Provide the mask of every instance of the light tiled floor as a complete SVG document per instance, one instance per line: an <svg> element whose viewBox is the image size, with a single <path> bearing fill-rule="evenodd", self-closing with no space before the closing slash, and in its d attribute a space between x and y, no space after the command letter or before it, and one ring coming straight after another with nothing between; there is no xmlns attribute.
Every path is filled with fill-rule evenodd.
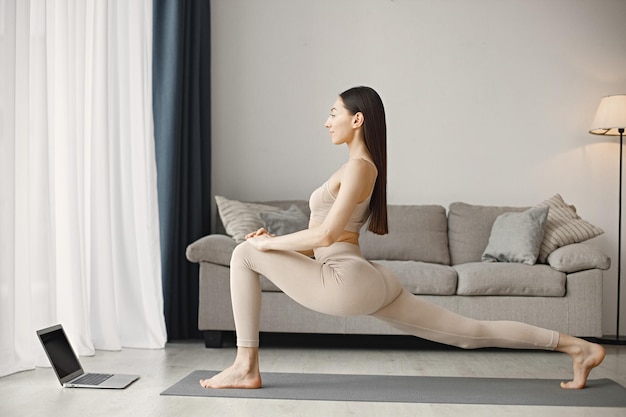
<svg viewBox="0 0 626 417"><path fill-rule="evenodd" d="M464 416L600 416L626 416L626 409L594 408L384 403L225 399L159 396L160 392L196 369L220 370L229 365L234 358L235 348L206 349L200 341L171 342L164 350L125 349L120 352L98 351L94 357L80 358L86 371L111 371L141 374L141 379L125 390L117 391L61 388L50 368L40 368L0 378L0 416L95 416L256 416ZM367 339L353 341L346 347L344 341L333 340L323 344L291 343L271 339L261 351L262 371L278 372L380 374L483 377L546 378L568 379L571 375L571 362L566 355L552 352L492 350L465 351L426 345L417 346L393 339L390 347L384 343L370 344ZM592 378L610 378L626 386L626 347L607 346L607 356L603 364L592 373Z"/></svg>

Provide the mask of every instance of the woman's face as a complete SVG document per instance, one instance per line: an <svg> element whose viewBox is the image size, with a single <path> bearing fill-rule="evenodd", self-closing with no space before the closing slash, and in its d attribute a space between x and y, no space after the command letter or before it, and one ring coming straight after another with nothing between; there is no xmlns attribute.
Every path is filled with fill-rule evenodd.
<svg viewBox="0 0 626 417"><path fill-rule="evenodd" d="M356 130L355 120L356 116L350 113L344 106L342 99L338 97L330 111L330 115L325 124L325 127L328 128L333 143L336 144L349 143L354 137Z"/></svg>

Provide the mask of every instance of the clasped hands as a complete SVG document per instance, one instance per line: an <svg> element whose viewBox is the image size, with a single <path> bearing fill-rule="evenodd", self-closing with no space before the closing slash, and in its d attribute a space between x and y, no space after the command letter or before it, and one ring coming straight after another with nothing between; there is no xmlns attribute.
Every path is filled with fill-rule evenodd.
<svg viewBox="0 0 626 417"><path fill-rule="evenodd" d="M252 232L245 236L246 241L251 245L258 250L263 251L268 251L267 242L276 235L269 233L265 228L261 228L256 231Z"/></svg>

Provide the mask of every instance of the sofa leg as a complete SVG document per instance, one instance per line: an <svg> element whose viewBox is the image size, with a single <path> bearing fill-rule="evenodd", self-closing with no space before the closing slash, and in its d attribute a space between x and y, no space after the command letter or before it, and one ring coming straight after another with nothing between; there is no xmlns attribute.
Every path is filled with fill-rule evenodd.
<svg viewBox="0 0 626 417"><path fill-rule="evenodd" d="M205 344L205 348L221 348L223 345L224 335L224 331L217 331L205 330L203 332Z"/></svg>

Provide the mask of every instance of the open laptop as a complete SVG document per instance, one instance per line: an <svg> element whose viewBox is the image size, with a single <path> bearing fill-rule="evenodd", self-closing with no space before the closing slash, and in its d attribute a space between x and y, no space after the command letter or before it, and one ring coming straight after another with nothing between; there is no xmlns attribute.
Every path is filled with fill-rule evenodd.
<svg viewBox="0 0 626 417"><path fill-rule="evenodd" d="M37 334L40 340L61 385L65 387L80 388L92 388L123 389L139 378L139 375L110 374L110 373L105 374L85 373L64 332L62 325L59 324L37 331Z"/></svg>

